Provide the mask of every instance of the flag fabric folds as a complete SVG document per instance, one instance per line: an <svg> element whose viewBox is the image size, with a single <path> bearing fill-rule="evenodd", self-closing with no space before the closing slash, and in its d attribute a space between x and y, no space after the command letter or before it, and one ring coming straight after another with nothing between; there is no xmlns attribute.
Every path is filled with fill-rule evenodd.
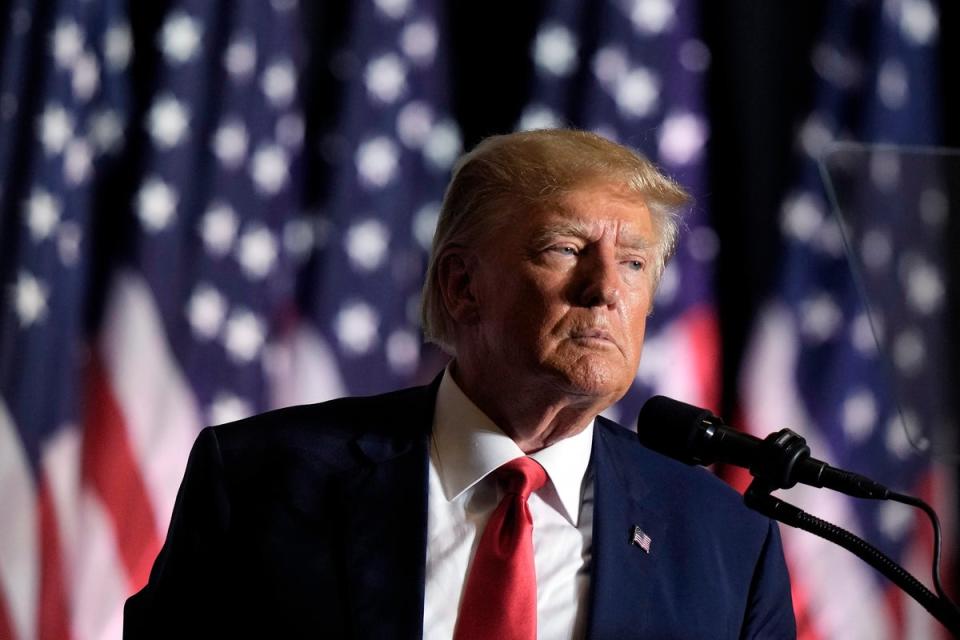
<svg viewBox="0 0 960 640"><path fill-rule="evenodd" d="M99 490L112 491L111 466L101 467L106 452L87 440L81 426L85 376L93 358L85 338L102 266L97 251L102 248L101 227L119 224L113 193L119 184L109 178L129 134L131 31L124 5L119 2L86 3L52 2L42 12L26 1L11 3L4 42L0 126L0 219L3 231L0 267L4 299L0 310L0 464L4 523L0 528L0 637L71 637L72 632L115 625L116 611L86 608L85 593L98 589L104 597L122 597L128 588L120 560L117 574L101 573L100 562L123 553L126 540L98 540L96 531L109 519Z"/></svg>
<svg viewBox="0 0 960 640"><path fill-rule="evenodd" d="M815 105L798 129L796 149L797 175L780 211L783 261L778 287L758 317L740 385L747 424L758 436L786 425L805 436L815 456L879 480L896 491L921 496L948 516L952 508L949 478L920 434L933 426L935 406L903 396L905 425L897 409L897 389L887 371L892 367L901 376L945 376L932 328L943 318L943 273L930 262L943 235L944 186L936 172L918 172L893 145L932 146L939 142L936 75L938 18L933 4L922 2L831 3L810 63L817 74ZM783 528L784 543L793 582L801 638L938 638L940 625L878 573L847 552L800 530ZM782 497L820 517L856 532L926 581L930 574L931 535L925 518L901 504L852 500L833 492L796 487ZM844 254L844 231L852 251L876 274L889 273L886 290L906 292L895 304L867 306ZM858 179L843 188L844 228L833 214L828 187L836 188L839 174L831 174L831 160ZM844 158L831 154L838 139L886 145L872 151L858 143ZM823 174L816 165L820 158L828 168ZM928 339L930 354L922 355Z"/></svg>
<svg viewBox="0 0 960 640"><path fill-rule="evenodd" d="M422 356L417 313L420 283L444 185L463 144L450 112L442 11L436 2L357 1L341 16L347 31L340 35L306 22L305 7L294 0L246 1L229 4L182 0L134 14L123 0L94 3L55 2L42 11L26 0L14 4L4 45L0 131L3 296L0 311L0 467L5 524L0 529L0 638L118 638L124 599L143 585L162 542L190 447L199 430L276 406L394 388L415 382ZM311 55L314 64L332 64L340 91L324 97L334 113L332 124L306 111ZM335 40L324 44L306 37L323 33ZM321 44L336 54L320 59ZM308 128L315 146L305 152Z"/></svg>
<svg viewBox="0 0 960 640"><path fill-rule="evenodd" d="M338 126L320 141L330 171L329 185L315 206L314 249L298 280L300 311L275 346L278 367L273 384L276 405L309 402L347 394L370 394L408 385L441 361L438 350L423 346L419 330L419 300L426 264L443 194L452 166L462 150L461 133L451 114L447 45L441 2L422 0L418 2L359 2L354 5L346 42L335 59L336 71L343 80L343 103Z"/></svg>

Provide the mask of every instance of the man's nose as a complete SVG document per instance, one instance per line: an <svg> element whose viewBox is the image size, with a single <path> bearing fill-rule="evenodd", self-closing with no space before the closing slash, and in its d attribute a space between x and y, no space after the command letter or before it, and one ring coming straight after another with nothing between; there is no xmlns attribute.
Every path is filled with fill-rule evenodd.
<svg viewBox="0 0 960 640"><path fill-rule="evenodd" d="M621 279L616 258L612 253L601 250L595 253L590 259L582 262L580 301L585 307L615 306L620 300Z"/></svg>

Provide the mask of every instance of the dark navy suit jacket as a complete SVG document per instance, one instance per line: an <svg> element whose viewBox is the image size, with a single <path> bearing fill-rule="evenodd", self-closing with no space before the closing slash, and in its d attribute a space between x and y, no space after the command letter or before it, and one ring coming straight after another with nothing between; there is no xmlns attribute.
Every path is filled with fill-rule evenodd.
<svg viewBox="0 0 960 640"><path fill-rule="evenodd" d="M207 637L420 638L422 630L430 432L437 384L368 398L350 398L274 411L228 425L203 430L193 448L166 540L146 587L126 602L124 637ZM776 525L744 507L738 495L704 469L685 466L644 448L630 431L598 417L591 460L595 492L593 562L589 600L588 637L597 639L658 638L794 638L795 630L788 578ZM634 525L652 538L649 554L630 542Z"/></svg>

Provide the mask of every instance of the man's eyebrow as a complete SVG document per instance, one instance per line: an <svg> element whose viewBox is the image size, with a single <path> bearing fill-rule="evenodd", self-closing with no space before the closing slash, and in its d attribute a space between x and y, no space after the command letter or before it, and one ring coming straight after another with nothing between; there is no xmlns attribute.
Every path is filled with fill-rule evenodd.
<svg viewBox="0 0 960 640"><path fill-rule="evenodd" d="M643 235L632 233L626 233L620 235L619 244L628 248L638 250L646 250L655 248L657 244L656 240L642 236Z"/></svg>
<svg viewBox="0 0 960 640"><path fill-rule="evenodd" d="M571 237L589 241L594 234L589 222L577 220L564 220L546 224L532 239L533 244L538 245L544 244L559 237ZM623 232L618 239L620 245L631 249L645 250L656 246L656 241L637 233Z"/></svg>

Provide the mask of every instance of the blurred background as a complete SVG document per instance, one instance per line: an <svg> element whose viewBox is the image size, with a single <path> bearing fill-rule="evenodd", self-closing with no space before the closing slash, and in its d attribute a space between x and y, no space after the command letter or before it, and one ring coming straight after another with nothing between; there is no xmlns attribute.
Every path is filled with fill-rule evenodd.
<svg viewBox="0 0 960 640"><path fill-rule="evenodd" d="M951 401L957 222L951 210L957 187L948 147L958 147L958 94L950 63L957 59L958 10L950 3L921 0L750 1L622 0L457 3L422 0L358 0L343 3L288 0L8 0L0 5L0 510L0 638L118 638L124 597L143 586L163 538L191 443L200 429L274 407L429 382L446 357L422 343L418 327L419 290L443 189L458 155L486 136L524 128L571 126L591 129L643 151L696 195L677 256L663 277L635 388L609 414L628 427L651 392L706 406L759 435L788 425L805 436L817 456L934 503L946 525L945 580L953 585L956 443ZM933 620L852 555L801 531L783 530L801 638L945 638ZM929 583L931 532L927 523L902 507L795 489L782 496L863 536Z"/></svg>

